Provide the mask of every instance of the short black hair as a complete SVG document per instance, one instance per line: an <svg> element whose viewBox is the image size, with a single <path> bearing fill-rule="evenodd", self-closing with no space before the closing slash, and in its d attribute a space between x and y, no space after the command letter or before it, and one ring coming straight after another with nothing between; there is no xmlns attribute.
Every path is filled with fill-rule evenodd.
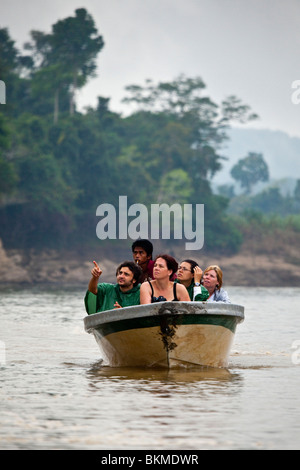
<svg viewBox="0 0 300 470"><path fill-rule="evenodd" d="M136 247L140 247L144 249L146 251L147 255L151 255L151 259L152 257L153 249L153 245L149 240L145 239L138 239L140 240L136 240L132 245L132 253Z"/></svg>
<svg viewBox="0 0 300 470"><path fill-rule="evenodd" d="M136 285L140 283L141 278L142 274L142 270L140 266L139 266L135 263L131 261L125 261L122 263L117 267L116 274L117 275L121 269L121 268L125 267L129 268L132 273L133 273L135 282Z"/></svg>

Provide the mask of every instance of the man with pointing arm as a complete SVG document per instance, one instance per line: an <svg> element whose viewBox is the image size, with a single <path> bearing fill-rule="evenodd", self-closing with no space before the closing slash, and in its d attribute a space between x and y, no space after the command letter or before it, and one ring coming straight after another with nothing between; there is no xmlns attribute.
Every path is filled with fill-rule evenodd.
<svg viewBox="0 0 300 470"><path fill-rule="evenodd" d="M99 283L99 279L102 273L102 271L98 264L94 261L94 266L91 271L92 277L88 286L84 301L86 310L88 314L92 314L103 311L135 305L139 305L140 301L140 284L139 284L142 272L140 267L134 263L129 261L125 261L117 268L116 272L117 284L103 283Z"/></svg>

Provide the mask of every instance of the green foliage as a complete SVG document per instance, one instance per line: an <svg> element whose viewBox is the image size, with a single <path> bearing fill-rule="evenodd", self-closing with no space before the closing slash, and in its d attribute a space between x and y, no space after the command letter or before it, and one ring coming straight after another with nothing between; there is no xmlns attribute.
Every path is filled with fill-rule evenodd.
<svg viewBox="0 0 300 470"><path fill-rule="evenodd" d="M4 157L0 155L0 202L1 200L1 195L9 195L15 188L18 181L18 178L13 164L5 159Z"/></svg>
<svg viewBox="0 0 300 470"><path fill-rule="evenodd" d="M278 186L271 186L252 196L244 194L236 196L233 194L227 193L230 200L229 208L228 212L231 214L241 214L253 211L260 214L264 214L268 216L276 215L284 218L290 215L299 214L300 204L300 200L297 198L298 190L297 184L293 195L287 194L288 195L283 195Z"/></svg>
<svg viewBox="0 0 300 470"><path fill-rule="evenodd" d="M246 194L250 194L251 190L254 185L260 181L264 182L269 180L269 172L268 167L261 154L250 152L247 157L242 159L232 168L231 173L233 178L241 183L241 187L245 189Z"/></svg>
<svg viewBox="0 0 300 470"><path fill-rule="evenodd" d="M298 179L296 185L294 192L294 197L298 203L299 201L300 203L300 179Z"/></svg>
<svg viewBox="0 0 300 470"><path fill-rule="evenodd" d="M4 195L9 195L13 192L16 187L18 180L16 169L13 163L9 158L7 153L9 149L10 143L10 133L8 124L5 121L4 115L0 113L0 203L1 199Z"/></svg>
<svg viewBox="0 0 300 470"><path fill-rule="evenodd" d="M246 122L254 120L258 118L257 114L251 112L251 108L247 105L243 104L240 99L232 95L222 102L223 121L228 121L235 120L241 123L246 123Z"/></svg>
<svg viewBox="0 0 300 470"><path fill-rule="evenodd" d="M2 80L7 81L7 79L10 75L12 71L16 68L17 64L17 57L18 53L14 45L14 41L10 38L9 33L7 28L0 28L0 76Z"/></svg>
<svg viewBox="0 0 300 470"><path fill-rule="evenodd" d="M300 215L298 214L296 215L291 215L286 218L285 221L286 226L294 231L299 233L300 231Z"/></svg>
<svg viewBox="0 0 300 470"><path fill-rule="evenodd" d="M88 78L94 76L96 68L96 57L104 45L102 36L98 35L93 19L84 8L75 9L75 16L60 20L52 26L52 32L47 34L39 31L31 31L31 42L24 46L32 53L31 76L32 80L30 93L32 98L31 104L33 111L39 114L49 113L48 106L52 105L54 122L58 122L59 112L65 110L65 100L68 99L70 115L75 113L75 92L87 82ZM36 98L42 94L47 104L43 104L42 110L35 106Z"/></svg>
<svg viewBox="0 0 300 470"><path fill-rule="evenodd" d="M161 178L161 182L160 191L158 198L158 202L163 202L170 205L179 201L182 204L187 204L191 200L192 192L192 182L187 172L182 169L173 169L167 173Z"/></svg>
<svg viewBox="0 0 300 470"><path fill-rule="evenodd" d="M128 85L125 101L136 109L125 118L109 110L109 98L99 97L97 107L88 109L85 114L76 112L74 105L74 91L85 84L95 72L97 55L104 46L103 38L97 32L93 19L85 9L76 9L74 16L61 20L54 24L50 33L31 31L31 43L25 46L30 56L20 56L6 30L0 30L4 52L0 60L0 66L11 78L9 104L0 116L0 192L2 205L0 209L0 236L9 247L75 247L81 244L91 245L95 242L96 206L105 202L117 205L119 195L127 195L129 204L142 203L148 206L154 203L205 204L205 248L210 251L233 253L241 247L243 229L241 220L228 215L229 189L223 188L221 196L213 195L209 179L221 169L223 159L219 152L220 146L227 137L226 132L233 119L245 122L255 117L249 107L232 95L219 106L205 94L205 85L200 77L190 78L182 75L170 82L155 83L148 79L144 86ZM260 177L254 172L245 187L250 188ZM297 219L289 223L298 228Z"/></svg>
<svg viewBox="0 0 300 470"><path fill-rule="evenodd" d="M9 138L9 128L8 124L5 119L4 115L1 112L0 115L0 150L6 149L8 148L10 143Z"/></svg>
<svg viewBox="0 0 300 470"><path fill-rule="evenodd" d="M76 195L76 191L66 184L63 178L59 167L52 155L40 155L27 155L18 161L18 167L20 176L19 191L26 203L32 205L37 212L43 211L63 214L69 212Z"/></svg>

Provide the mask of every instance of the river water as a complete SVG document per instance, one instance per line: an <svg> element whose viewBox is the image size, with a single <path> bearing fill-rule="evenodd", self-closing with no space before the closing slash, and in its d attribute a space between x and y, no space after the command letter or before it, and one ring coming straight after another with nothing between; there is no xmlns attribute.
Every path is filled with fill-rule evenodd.
<svg viewBox="0 0 300 470"><path fill-rule="evenodd" d="M255 288L231 287L227 289L233 302L245 306L245 321L238 326L230 358L229 370L189 370L167 371L132 369L113 369L101 366L100 354L93 336L86 333L83 327L84 308L83 303L84 289L47 289L39 287L31 289L0 289L0 449L14 450L33 449L135 450L144 449L152 450L279 449L300 449L300 323L299 318L300 288Z"/></svg>

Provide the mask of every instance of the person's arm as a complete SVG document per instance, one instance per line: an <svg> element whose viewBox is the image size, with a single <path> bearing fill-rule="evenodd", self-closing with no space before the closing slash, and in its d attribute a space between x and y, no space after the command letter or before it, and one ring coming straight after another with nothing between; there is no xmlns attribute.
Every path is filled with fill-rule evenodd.
<svg viewBox="0 0 300 470"><path fill-rule="evenodd" d="M203 273L202 269L198 266L197 265L194 269L194 283L196 284L200 284L202 277Z"/></svg>
<svg viewBox="0 0 300 470"><path fill-rule="evenodd" d="M151 302L151 292L149 284L149 282L144 282L146 283L142 283L140 287L140 304L150 304Z"/></svg>
<svg viewBox="0 0 300 470"><path fill-rule="evenodd" d="M102 273L102 271L96 262L97 261L93 261L94 265L93 269L91 271L92 277L89 283L88 288L89 291L94 294L97 295L98 289L98 282L100 277Z"/></svg>
<svg viewBox="0 0 300 470"><path fill-rule="evenodd" d="M186 287L181 284L177 284L176 286L177 292L177 297L179 301L189 301L191 300L187 290Z"/></svg>
<svg viewBox="0 0 300 470"><path fill-rule="evenodd" d="M209 297L209 293L205 287L201 285L197 286L194 286L193 291L193 300L196 301L206 301Z"/></svg>
<svg viewBox="0 0 300 470"><path fill-rule="evenodd" d="M209 298L209 293L205 287L201 286L201 280L203 273L202 269L198 266L197 265L194 269L194 281L195 285L193 289L193 301L205 301Z"/></svg>

